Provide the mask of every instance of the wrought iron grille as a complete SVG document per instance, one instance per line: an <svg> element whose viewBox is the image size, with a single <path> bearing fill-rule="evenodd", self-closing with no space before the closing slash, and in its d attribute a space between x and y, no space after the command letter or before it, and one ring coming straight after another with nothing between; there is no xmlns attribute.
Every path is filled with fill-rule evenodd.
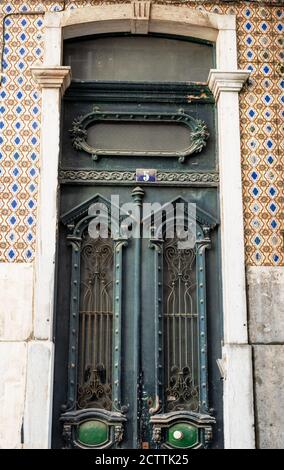
<svg viewBox="0 0 284 470"><path fill-rule="evenodd" d="M81 274L80 299L79 357L77 406L81 409L90 407L111 410L112 404L112 392L111 388L112 378L112 334L113 312L113 243L111 239L93 239L85 232L81 250Z"/></svg>
<svg viewBox="0 0 284 470"><path fill-rule="evenodd" d="M198 351L198 321L196 291L196 257L194 249L178 250L177 239L171 239L165 242L164 249L163 273L164 281L164 334L165 356L165 393L166 411L187 410L198 411L199 401L199 393L198 386L199 382Z"/></svg>

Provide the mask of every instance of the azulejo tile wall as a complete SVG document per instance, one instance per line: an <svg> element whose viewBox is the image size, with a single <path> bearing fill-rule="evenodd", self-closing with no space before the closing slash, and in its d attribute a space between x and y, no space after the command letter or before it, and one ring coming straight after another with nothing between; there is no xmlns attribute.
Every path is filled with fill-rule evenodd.
<svg viewBox="0 0 284 470"><path fill-rule="evenodd" d="M283 265L284 259L282 229L284 229L283 216L283 175L284 95L284 2L266 0L250 2L240 1L233 2L219 1L212 2L167 0L156 3L186 4L191 8L223 14L235 14L237 18L238 50L239 67L251 70L251 77L240 96L240 109L245 235L246 261L248 265ZM40 127L40 93L31 78L28 66L43 59L44 16L41 12L81 7L101 3L96 0L57 1L15 0L0 0L0 22L4 40L2 64L2 82L0 91L0 261L15 262L33 261L35 254L37 201L40 168L39 161Z"/></svg>

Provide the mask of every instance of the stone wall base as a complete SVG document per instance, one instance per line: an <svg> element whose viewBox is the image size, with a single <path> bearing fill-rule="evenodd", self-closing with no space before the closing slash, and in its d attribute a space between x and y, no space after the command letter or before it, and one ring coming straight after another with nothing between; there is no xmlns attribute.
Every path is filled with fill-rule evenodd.
<svg viewBox="0 0 284 470"><path fill-rule="evenodd" d="M249 335L253 350L253 356L255 407L256 441L257 447L263 449L284 449L284 443L284 267L248 267L247 272L248 302L249 320Z"/></svg>

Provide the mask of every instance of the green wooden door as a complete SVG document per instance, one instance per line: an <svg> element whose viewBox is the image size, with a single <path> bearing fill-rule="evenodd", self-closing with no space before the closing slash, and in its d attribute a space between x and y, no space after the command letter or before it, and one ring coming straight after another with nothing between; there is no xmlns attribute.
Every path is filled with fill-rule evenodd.
<svg viewBox="0 0 284 470"><path fill-rule="evenodd" d="M216 361L221 356L222 319L220 301L218 167L216 153L214 100L205 84L162 81L100 81L75 79L63 100L62 153L59 172L60 184L60 213L58 245L57 312L55 328L55 367L53 433L53 446L71 448L175 448L222 447L222 385ZM189 246L181 248L179 231L180 209L183 214L182 228L186 231L196 222L192 232L196 238Z"/></svg>

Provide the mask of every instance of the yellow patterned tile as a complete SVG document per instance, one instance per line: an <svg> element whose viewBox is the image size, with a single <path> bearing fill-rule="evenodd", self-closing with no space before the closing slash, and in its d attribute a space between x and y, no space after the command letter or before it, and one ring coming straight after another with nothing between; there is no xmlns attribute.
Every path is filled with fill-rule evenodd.
<svg viewBox="0 0 284 470"><path fill-rule="evenodd" d="M265 5L266 1L250 3L242 1L225 3L217 2L188 2L188 7L223 14L236 14L239 68L252 69L250 82L240 94L240 116L246 260L247 264L262 265L276 265L283 264L283 246L280 230L283 226L283 133L283 75L284 49L283 8ZM0 261L32 261L34 256L36 212L38 184L40 124L40 94L33 83L28 69L30 64L42 59L42 45L44 32L42 15L32 16L25 15L11 16L12 12L19 12L25 7L29 10L42 10L61 9L64 1L8 0L0 4L0 20L3 27L3 18L7 14L5 23L4 82L0 90L0 128L1 132L0 157L1 178L0 221L1 230L0 251ZM66 2L66 8L75 8L102 3L96 0L71 0Z"/></svg>

